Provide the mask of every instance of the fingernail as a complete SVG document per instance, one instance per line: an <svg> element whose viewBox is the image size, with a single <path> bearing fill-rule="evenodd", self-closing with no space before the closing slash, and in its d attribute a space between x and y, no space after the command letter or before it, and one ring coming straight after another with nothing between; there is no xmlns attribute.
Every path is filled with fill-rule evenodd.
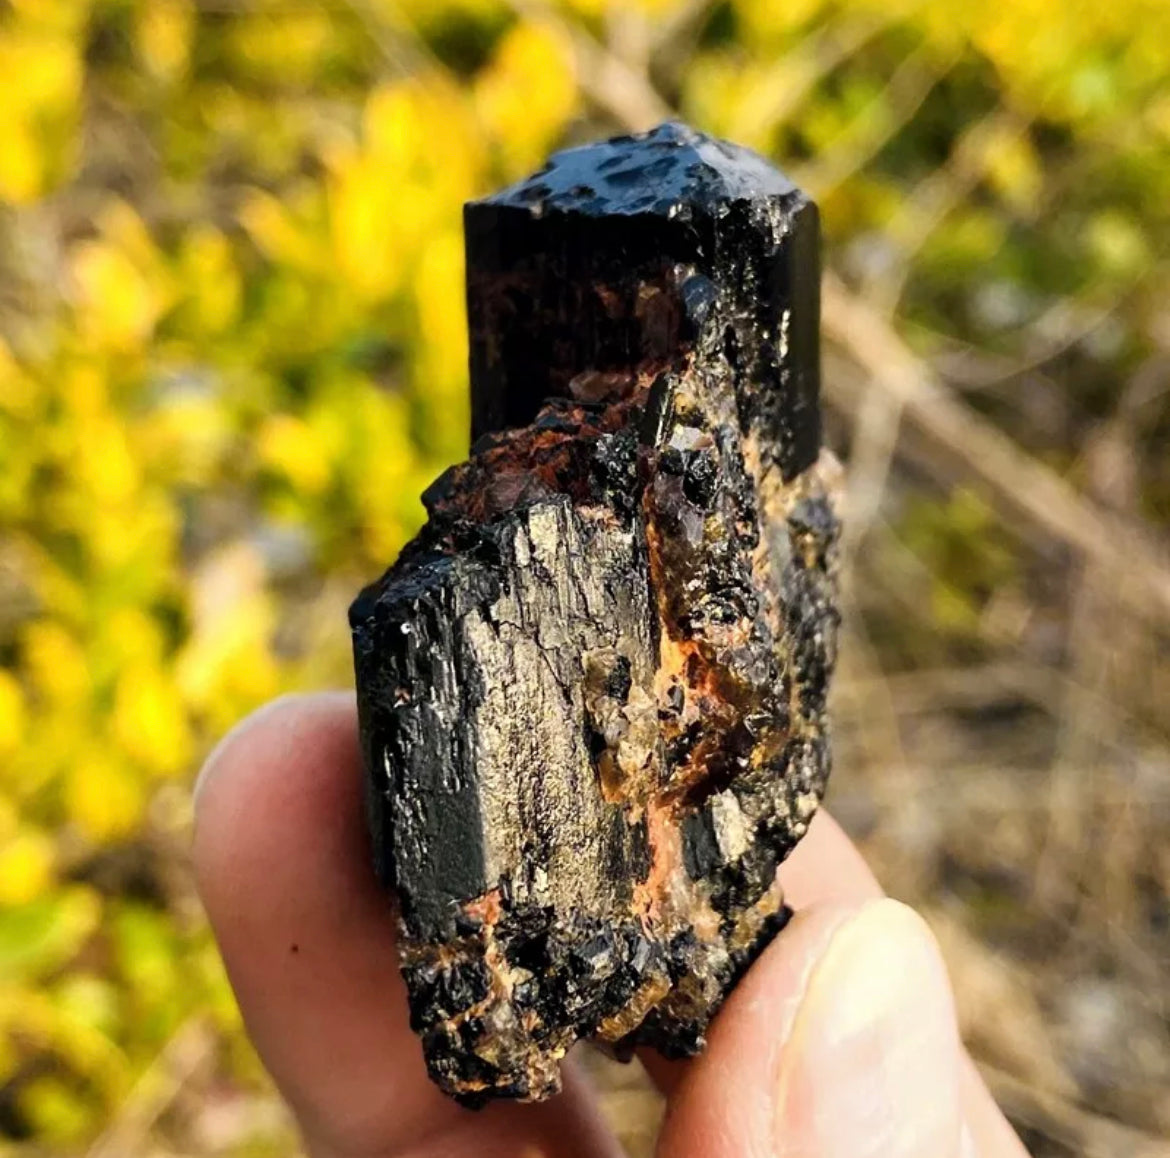
<svg viewBox="0 0 1170 1158"><path fill-rule="evenodd" d="M922 919L905 905L885 899L868 903L838 929L813 972L781 1057L774 1130L778 1158L952 1158L960 1154L959 1043L951 990L936 943Z"/></svg>

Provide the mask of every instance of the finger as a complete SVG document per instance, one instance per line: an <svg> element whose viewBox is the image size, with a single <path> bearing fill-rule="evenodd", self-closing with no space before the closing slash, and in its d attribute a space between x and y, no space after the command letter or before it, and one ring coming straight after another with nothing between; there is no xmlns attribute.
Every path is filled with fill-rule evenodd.
<svg viewBox="0 0 1170 1158"><path fill-rule="evenodd" d="M960 1158L962 1121L960 1103L961 1048L950 988L936 943L919 916L895 901L880 899L862 902L816 904L798 914L747 975L712 1026L707 1052L693 1062L671 1101L659 1150L660 1158L738 1158L745 1153L800 1158Z"/></svg>
<svg viewBox="0 0 1170 1158"><path fill-rule="evenodd" d="M963 1151L962 1158L1027 1158L1027 1151L999 1108L970 1057L964 1057L961 1090L964 1117L968 1134L967 1150Z"/></svg>
<svg viewBox="0 0 1170 1158"><path fill-rule="evenodd" d="M852 904L883 896L882 889L861 854L837 823L825 810L821 808L811 823L808 833L781 867L780 874L786 903L798 912L815 904L839 903ZM638 1054L642 1063L659 1089L669 1095L683 1079L692 1061L668 1061L653 1051L647 1050ZM792 936L787 929L782 936Z"/></svg>
<svg viewBox="0 0 1170 1158"><path fill-rule="evenodd" d="M856 847L832 817L822 809L810 826L809 834L780 870L787 902L796 910L827 901L849 902L883 896L880 885ZM962 1057L961 1099L970 1152L964 1152L964 1158L1024 1158L1026 1151L992 1096L974 1064L964 1050Z"/></svg>
<svg viewBox="0 0 1170 1158"><path fill-rule="evenodd" d="M362 811L362 786L353 696L339 694L292 698L272 705L241 725L212 756L197 788L194 857L198 884L252 1040L299 1118L311 1152L324 1158L383 1158L408 1153L414 1158L462 1154L472 1146L484 1158L536 1158L543 1155L608 1158L619 1153L576 1078L570 1075L564 1096L539 1107L497 1106L478 1114L458 1108L428 1081L417 1039L409 1028L406 995L397 967L394 924L387 897L374 881Z"/></svg>

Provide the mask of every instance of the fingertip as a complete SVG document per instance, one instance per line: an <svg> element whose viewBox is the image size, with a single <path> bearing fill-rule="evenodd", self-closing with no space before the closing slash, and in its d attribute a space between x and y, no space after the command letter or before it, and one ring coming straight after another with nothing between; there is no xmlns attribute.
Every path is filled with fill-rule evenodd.
<svg viewBox="0 0 1170 1158"><path fill-rule="evenodd" d="M238 779L259 768L261 775L271 764L283 764L308 742L308 756L332 757L341 762L356 754L356 707L353 694L345 691L290 693L268 702L241 721L224 736L209 754L195 780L192 797L197 833L203 816L219 804L221 791L232 795L242 787ZM226 769L230 774L225 783L222 775Z"/></svg>
<svg viewBox="0 0 1170 1158"><path fill-rule="evenodd" d="M819 905L799 913L749 973L713 1026L708 1052L696 1061L672 1100L661 1152L673 1158L702 1154L706 1158L727 1158L744 1153L768 1153L787 1158L877 1158L945 1158L958 1154L960 1047L949 983L932 933L916 913L895 901L880 898L851 905Z"/></svg>
<svg viewBox="0 0 1170 1158"><path fill-rule="evenodd" d="M706 1051L691 1061L650 1068L653 1076L665 1078L669 1101L658 1153L664 1158L733 1158L744 1153L770 1153L774 1076L778 1070L780 1051L790 1034L813 967L838 929L857 911L861 903L829 903L801 910L757 960L727 1000L710 1027Z"/></svg>
<svg viewBox="0 0 1170 1158"><path fill-rule="evenodd" d="M304 903L309 911L332 890L372 887L366 834L361 814L360 756L357 743L356 712L352 694L328 692L285 696L273 701L238 724L212 752L198 778L193 799L194 822L192 857L196 885L229 963L237 941L269 926L275 910L287 906L286 888L298 857L321 866L320 878Z"/></svg>
<svg viewBox="0 0 1170 1158"><path fill-rule="evenodd" d="M823 1158L935 1158L958 1154L961 1133L960 1080L961 1049L952 995L936 940L923 919L912 908L885 898L867 903L837 930L815 966L782 1054L776 1083L775 1152L783 1156L815 1154Z"/></svg>
<svg viewBox="0 0 1170 1158"><path fill-rule="evenodd" d="M966 1128L965 1136L967 1149L962 1152L963 1158L1027 1158L1027 1151L988 1089L979 1071L969 1055L965 1055L962 1062L961 1092Z"/></svg>
<svg viewBox="0 0 1170 1158"><path fill-rule="evenodd" d="M377 1133L387 1114L402 1118L406 1127L442 1106L438 1093L428 1088L417 1045L407 1025L406 1001L398 971L391 903L375 882L362 810L362 781L353 695L322 693L281 698L246 719L218 746L201 775L196 807L193 858L196 881L250 1035L307 1130L320 1135ZM401 1111L404 1097L412 1113Z"/></svg>

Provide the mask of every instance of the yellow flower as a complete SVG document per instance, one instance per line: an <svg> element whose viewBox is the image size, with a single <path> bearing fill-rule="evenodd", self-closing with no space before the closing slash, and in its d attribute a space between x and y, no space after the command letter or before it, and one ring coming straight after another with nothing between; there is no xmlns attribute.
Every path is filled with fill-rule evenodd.
<svg viewBox="0 0 1170 1158"><path fill-rule="evenodd" d="M328 487L332 478L332 464L315 431L301 419L285 413L269 416L261 428L257 441L257 451L262 462L285 476L297 490L309 494L319 494Z"/></svg>
<svg viewBox="0 0 1170 1158"><path fill-rule="evenodd" d="M22 369L14 357L8 344L0 337L0 411L5 411L18 419L30 419L34 414L39 394L38 383Z"/></svg>
<svg viewBox="0 0 1170 1158"><path fill-rule="evenodd" d="M567 122L577 109L578 93L571 48L559 34L544 26L520 22L503 37L491 64L476 82L477 105L488 128L499 140L509 168L516 172L534 166L562 133Z"/></svg>
<svg viewBox="0 0 1170 1158"><path fill-rule="evenodd" d="M194 229L185 237L180 257L180 273L188 319L199 332L217 333L227 330L237 319L241 300L242 282L228 239L217 229L207 224Z"/></svg>
<svg viewBox="0 0 1170 1158"><path fill-rule="evenodd" d="M164 655L165 641L158 621L142 608L135 606L116 608L99 625L98 647L115 661L119 670L138 665L160 663Z"/></svg>
<svg viewBox="0 0 1170 1158"><path fill-rule="evenodd" d="M462 202L476 191L484 153L464 98L452 85L430 76L381 86L369 98L363 115L361 147L328 151L330 227L333 250L345 284L368 301L391 295L402 285L419 250L441 222L457 223Z"/></svg>
<svg viewBox="0 0 1170 1158"><path fill-rule="evenodd" d="M253 77L274 78L284 84L311 81L328 52L332 35L331 17L324 7L282 5L272 11L249 13L245 10L238 12L226 25L228 51L244 74Z"/></svg>
<svg viewBox="0 0 1170 1158"><path fill-rule="evenodd" d="M85 653L76 640L61 624L48 619L34 620L24 630L24 656L26 668L34 688L46 699L61 704L77 704L88 695L90 688L88 665Z"/></svg>
<svg viewBox="0 0 1170 1158"><path fill-rule="evenodd" d="M162 79L173 80L185 70L189 57L194 26L194 13L190 0L151 0L138 7L135 31L138 54L151 72Z"/></svg>
<svg viewBox="0 0 1170 1158"><path fill-rule="evenodd" d="M370 158L359 155L337 167L330 183L330 217L333 248L348 287L368 301L391 294L402 281L404 238L423 233L426 207L410 187L396 187L388 177L388 170Z"/></svg>
<svg viewBox="0 0 1170 1158"><path fill-rule="evenodd" d="M98 749L87 753L70 768L66 776L64 799L69 817L91 838L98 841L109 841L130 835L140 824L147 800L144 788L124 761Z"/></svg>
<svg viewBox="0 0 1170 1158"><path fill-rule="evenodd" d="M465 453L468 424L467 383L467 335L463 292L464 258L462 239L454 229L438 236L426 247L413 283L421 342L415 369L415 378L419 385L419 395L433 423L433 433L429 432L428 445L446 457L455 458ZM441 430L447 437L436 438Z"/></svg>
<svg viewBox="0 0 1170 1158"><path fill-rule="evenodd" d="M192 634L175 661L176 682L188 704L209 715L213 728L226 728L246 710L276 692L279 674L269 647L275 619L272 601L264 588L265 568L255 548L243 542L227 545L209 556L191 578Z"/></svg>
<svg viewBox="0 0 1170 1158"><path fill-rule="evenodd" d="M159 319L174 304L175 288L171 274L145 223L131 206L119 199L106 204L97 217L98 237L75 244L68 256L68 284L78 311L74 324L96 351L124 352L138 349L150 338Z"/></svg>
<svg viewBox="0 0 1170 1158"><path fill-rule="evenodd" d="M825 0L791 0L785 3L776 3L772 0L735 0L734 7L737 21L742 23L744 41L750 44L761 43L769 46L778 39L787 37L809 21L825 4Z"/></svg>
<svg viewBox="0 0 1170 1158"><path fill-rule="evenodd" d="M162 481L196 487L210 488L218 481L216 473L233 445L233 430L231 416L220 400L210 393L178 391L160 400L158 406L136 425L133 434L133 452L155 483Z"/></svg>
<svg viewBox="0 0 1170 1158"><path fill-rule="evenodd" d="M1088 224L1087 235L1088 246L1102 272L1116 277L1133 278L1150 265L1151 259L1148 242L1140 221L1121 210L1107 209L1093 216Z"/></svg>
<svg viewBox="0 0 1170 1158"><path fill-rule="evenodd" d="M23 740L25 721L25 708L23 692L19 683L11 672L0 668L0 757L17 749Z"/></svg>
<svg viewBox="0 0 1170 1158"><path fill-rule="evenodd" d="M250 192L240 211L240 221L258 248L273 261L285 263L303 272L317 272L324 264L316 242L294 217L282 201L260 189Z"/></svg>
<svg viewBox="0 0 1170 1158"><path fill-rule="evenodd" d="M0 37L0 138L4 143L0 153L0 198L24 204L43 195L61 172L77 146L71 131L81 91L82 75L78 44L56 34L18 25L15 31L7 30Z"/></svg>
<svg viewBox="0 0 1170 1158"><path fill-rule="evenodd" d="M83 322L94 342L119 350L131 349L141 345L150 335L163 309L163 301L157 290L126 253L103 241L93 241L80 244L74 251L71 266L72 276L77 286Z"/></svg>
<svg viewBox="0 0 1170 1158"><path fill-rule="evenodd" d="M91 419L84 437L79 440L74 467L79 482L96 503L108 507L126 506L137 495L141 481L140 467L127 440L125 426L109 415Z"/></svg>
<svg viewBox="0 0 1170 1158"><path fill-rule="evenodd" d="M9 0L9 5L28 26L65 33L77 33L89 18L92 0Z"/></svg>
<svg viewBox="0 0 1170 1158"><path fill-rule="evenodd" d="M125 752L147 769L160 775L173 775L187 769L192 753L192 742L186 714L178 691L159 669L149 664L139 663L128 667L118 679L112 724L113 734Z"/></svg>
<svg viewBox="0 0 1170 1158"><path fill-rule="evenodd" d="M1026 213L1035 206L1043 188L1044 178L1040 159L1025 133L1005 132L987 147L988 175L991 182L1013 209Z"/></svg>
<svg viewBox="0 0 1170 1158"><path fill-rule="evenodd" d="M35 899L47 890L52 882L55 848L52 839L45 832L32 828L24 828L13 836L6 838L0 845L0 905L20 905Z"/></svg>

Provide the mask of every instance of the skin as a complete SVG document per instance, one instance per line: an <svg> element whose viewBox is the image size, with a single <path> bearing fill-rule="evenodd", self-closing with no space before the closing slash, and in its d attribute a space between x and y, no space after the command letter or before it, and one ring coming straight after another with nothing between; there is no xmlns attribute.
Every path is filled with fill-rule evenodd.
<svg viewBox="0 0 1170 1158"><path fill-rule="evenodd" d="M618 1158L622 1152L601 1117L587 1084L569 1063L564 1095L541 1105L496 1104L478 1113L461 1110L427 1079L398 973L392 905L372 876L361 802L361 774L352 694L292 697L271 704L238 726L211 756L196 787L195 869L200 890L252 1039L299 1121L312 1158ZM787 898L798 914L741 982L713 1024L707 1052L686 1064L643 1059L669 1100L657 1154L666 1158L1022 1158L1024 1149L996 1107L959 1041L950 985L934 939L914 911L886 897L862 858L828 814L822 812L782 870Z"/></svg>

